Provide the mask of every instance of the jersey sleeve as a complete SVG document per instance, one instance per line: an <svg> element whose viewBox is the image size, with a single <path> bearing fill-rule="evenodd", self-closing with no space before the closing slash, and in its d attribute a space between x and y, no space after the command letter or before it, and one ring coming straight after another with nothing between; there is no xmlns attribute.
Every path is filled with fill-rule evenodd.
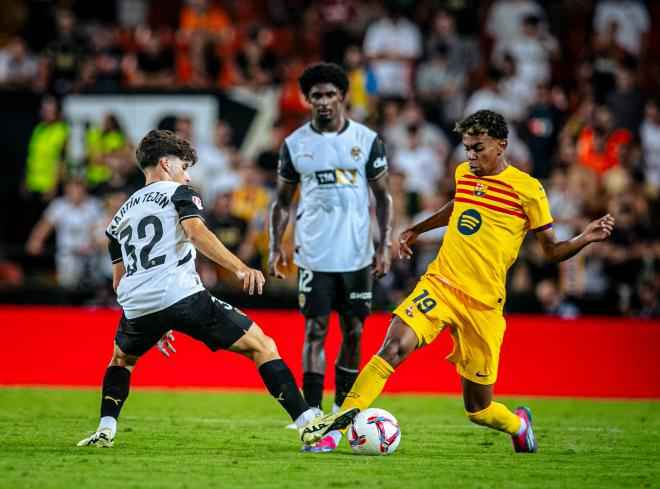
<svg viewBox="0 0 660 489"><path fill-rule="evenodd" d="M201 197L197 191L192 187L188 185L180 185L172 195L171 200L179 216L179 222L180 222L186 219L198 217L204 221L204 217L202 201Z"/></svg>
<svg viewBox="0 0 660 489"><path fill-rule="evenodd" d="M279 177L284 180L292 183L300 181L300 175L293 164L288 146L285 141L280 148L278 166L277 172Z"/></svg>
<svg viewBox="0 0 660 489"><path fill-rule="evenodd" d="M379 178L388 171L388 163L384 144L381 138L377 136L372 143L371 148L366 165L366 173L367 179L371 181Z"/></svg>
<svg viewBox="0 0 660 489"><path fill-rule="evenodd" d="M531 197L525 206L525 210L529 223L530 229L534 232L539 232L552 227L553 225L553 220L550 211L549 203L543 186L537 181L535 181Z"/></svg>
<svg viewBox="0 0 660 489"><path fill-rule="evenodd" d="M121 252L121 246L118 240L108 232L105 233L108 239L108 250L113 264L123 260Z"/></svg>

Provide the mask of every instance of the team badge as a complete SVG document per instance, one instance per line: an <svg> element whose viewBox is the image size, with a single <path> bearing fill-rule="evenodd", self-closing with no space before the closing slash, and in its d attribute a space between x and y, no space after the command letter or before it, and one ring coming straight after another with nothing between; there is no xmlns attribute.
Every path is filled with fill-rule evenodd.
<svg viewBox="0 0 660 489"><path fill-rule="evenodd" d="M474 234L479 230L482 223L482 219L480 213L474 209L468 209L461 214L458 219L458 223L457 227L459 232L464 235L470 235Z"/></svg>
<svg viewBox="0 0 660 489"><path fill-rule="evenodd" d="M482 197L487 194L488 185L486 184L481 183L477 183L474 190L473 191L473 195L474 195L478 197Z"/></svg>
<svg viewBox="0 0 660 489"><path fill-rule="evenodd" d="M413 305L409 305L405 310L406 315L410 317L411 318L413 318L413 311L414 307Z"/></svg>
<svg viewBox="0 0 660 489"><path fill-rule="evenodd" d="M193 202L199 210L203 210L201 198L197 197L198 196L193 196L192 199Z"/></svg>
<svg viewBox="0 0 660 489"><path fill-rule="evenodd" d="M306 302L306 297L304 293L299 293L298 295L298 299L299 307L302 308L305 306Z"/></svg>
<svg viewBox="0 0 660 489"><path fill-rule="evenodd" d="M360 147L356 146L351 149L351 155L356 162L358 162L360 159L362 155L362 151Z"/></svg>

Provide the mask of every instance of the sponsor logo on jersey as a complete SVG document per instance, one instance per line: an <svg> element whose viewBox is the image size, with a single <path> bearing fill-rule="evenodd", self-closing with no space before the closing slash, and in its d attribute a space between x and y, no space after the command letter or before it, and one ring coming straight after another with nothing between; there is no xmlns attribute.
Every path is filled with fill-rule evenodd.
<svg viewBox="0 0 660 489"><path fill-rule="evenodd" d="M464 235L471 235L476 233L480 228L482 223L482 219L480 213L474 209L468 209L461 214L458 219L458 223L457 227L459 232Z"/></svg>
<svg viewBox="0 0 660 489"><path fill-rule="evenodd" d="M385 157L382 156L373 161L373 165L372 163L373 168L379 168L384 167L387 165L387 161Z"/></svg>
<svg viewBox="0 0 660 489"><path fill-rule="evenodd" d="M488 185L486 184L481 183L477 183L474 190L473 191L473 195L474 195L478 197L482 197L487 194Z"/></svg>
<svg viewBox="0 0 660 489"><path fill-rule="evenodd" d="M324 170L315 172L316 177L319 185L337 184L342 185L348 185L355 184L357 180L357 169L336 169L334 170Z"/></svg>
<svg viewBox="0 0 660 489"><path fill-rule="evenodd" d="M359 161L362 155L362 151L360 147L356 146L351 149L351 155L353 159L357 162Z"/></svg>
<svg viewBox="0 0 660 489"><path fill-rule="evenodd" d="M192 196L192 200L196 207L201 210L203 209L202 204L201 198L196 196Z"/></svg>
<svg viewBox="0 0 660 489"><path fill-rule="evenodd" d="M372 292L350 292L349 297L349 299L354 300L368 300L372 299Z"/></svg>

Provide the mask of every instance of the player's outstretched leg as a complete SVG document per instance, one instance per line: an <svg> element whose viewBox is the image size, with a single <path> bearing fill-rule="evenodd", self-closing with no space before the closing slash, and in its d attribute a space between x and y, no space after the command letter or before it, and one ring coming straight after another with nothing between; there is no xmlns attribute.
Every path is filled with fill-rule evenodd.
<svg viewBox="0 0 660 489"><path fill-rule="evenodd" d="M129 394L131 373L138 357L126 355L115 345L112 360L106 371L103 381L100 414L100 421L95 433L77 443L77 446L91 446L100 448L113 447L117 426L117 421L120 412Z"/></svg>
<svg viewBox="0 0 660 489"><path fill-rule="evenodd" d="M342 405L340 410L352 409L363 410L369 407L382 391L388 378L403 361L418 346L418 338L413 330L396 315L391 322L385 341L379 352L370 359L358 376L351 390ZM304 452L321 453L334 451L345 432L345 427L340 430L330 430L315 446L303 447Z"/></svg>

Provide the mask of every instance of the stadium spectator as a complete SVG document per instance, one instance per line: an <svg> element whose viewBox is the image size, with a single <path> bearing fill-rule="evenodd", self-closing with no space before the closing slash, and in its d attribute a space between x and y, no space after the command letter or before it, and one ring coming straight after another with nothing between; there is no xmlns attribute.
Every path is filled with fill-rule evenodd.
<svg viewBox="0 0 660 489"><path fill-rule="evenodd" d="M105 93L116 93L121 90L123 83L123 67L124 53L119 43L119 31L116 27L100 24L96 24L93 29L89 29L89 55L93 70L93 84L91 88L94 92Z"/></svg>
<svg viewBox="0 0 660 489"><path fill-rule="evenodd" d="M351 89L347 97L347 109L350 113L350 117L360 122L364 122L374 112L374 97L377 92L377 84L373 71L364 61L364 57L361 50L358 46L352 45L345 49L344 64Z"/></svg>
<svg viewBox="0 0 660 489"><path fill-rule="evenodd" d="M26 243L26 251L32 255L39 255L45 252L44 246L47 239L54 230L56 237L55 262L56 266L57 284L61 287L71 292L83 290L90 284L87 280L92 272L95 253L93 234L93 227L102 211L99 201L86 193L84 180L69 179L64 183L64 196L53 199L31 232Z"/></svg>
<svg viewBox="0 0 660 489"><path fill-rule="evenodd" d="M647 8L643 2L636 0L599 0L596 6L593 18L593 28L598 35L612 36L616 45L635 57L639 56L646 44L645 39L650 29L650 20Z"/></svg>
<svg viewBox="0 0 660 489"><path fill-rule="evenodd" d="M448 46L444 44L436 44L430 52L428 60L422 62L418 70L416 81L416 92L430 121L438 125L447 133L451 133L453 123L462 116L467 99L467 91L468 85L465 71L455 64L450 63Z"/></svg>
<svg viewBox="0 0 660 489"><path fill-rule="evenodd" d="M593 116L593 123L582 130L579 135L577 143L577 161L582 165L601 175L607 171L620 165L632 140L632 135L628 130L615 127L613 114L607 106L600 106L595 108Z"/></svg>
<svg viewBox="0 0 660 489"><path fill-rule="evenodd" d="M500 43L520 37L524 18L530 16L535 16L545 23L545 12L539 2L532 0L496 0L491 5L486 18L485 25L485 30L488 35L494 42L494 50L498 51Z"/></svg>
<svg viewBox="0 0 660 489"><path fill-rule="evenodd" d="M555 156L560 128L563 126L563 122L565 106L565 97L560 87L552 87L540 83L536 88L536 98L529 110L525 123L525 133L533 164L532 176L544 180L549 177ZM554 91L557 95L552 97Z"/></svg>
<svg viewBox="0 0 660 489"><path fill-rule="evenodd" d="M201 193L206 202L215 202L217 196L224 194L241 185L242 179L234 164L240 161L236 154L237 149L232 146L232 128L225 120L220 120L215 123L210 144L203 142L197 145L199 157L199 161L190 171L192 180Z"/></svg>
<svg viewBox="0 0 660 489"><path fill-rule="evenodd" d="M8 42L0 51L0 89L24 89L30 87L32 84L37 72L37 58L29 49L24 39L20 37L15 37Z"/></svg>
<svg viewBox="0 0 660 489"><path fill-rule="evenodd" d="M126 149L129 143L116 115L112 114L106 114L102 117L100 125L95 125L89 128L85 136L86 149L87 153L86 168L86 174L88 185L95 187L110 179L112 172L106 161L107 156L114 152L121 152Z"/></svg>
<svg viewBox="0 0 660 489"><path fill-rule="evenodd" d="M147 27L137 28L135 36L138 47L137 53L129 55L127 64L128 70L128 79L131 87L143 89L154 89L158 90L175 88L174 59L172 50L166 43L165 37L169 35L164 29L157 30Z"/></svg>
<svg viewBox="0 0 660 489"><path fill-rule="evenodd" d="M71 91L79 77L79 70L83 61L85 41L81 37L77 29L78 25L76 17L72 10L62 7L56 10L54 19L56 32L55 38L48 45L46 51L49 62L50 86L55 93L62 94Z"/></svg>
<svg viewBox="0 0 660 489"><path fill-rule="evenodd" d="M272 85L276 79L277 61L274 52L269 48L273 40L273 35L271 30L263 27L255 27L248 32L246 38L235 56L235 64L237 68L237 75L234 83L249 91L258 94L262 90Z"/></svg>
<svg viewBox="0 0 660 489"><path fill-rule="evenodd" d="M423 43L420 29L417 25L402 15L400 8L390 5L388 10L388 14L372 23L365 32L363 50L374 72L378 94L383 96L407 98L412 95L414 78L414 64L423 54Z"/></svg>
<svg viewBox="0 0 660 489"><path fill-rule="evenodd" d="M646 103L645 110L645 115L640 128L640 135L643 164L643 174L651 196L657 199L660 195L660 105L657 99L651 99Z"/></svg>
<svg viewBox="0 0 660 489"><path fill-rule="evenodd" d="M446 54L448 64L451 70L466 77L466 82L469 82L469 78L478 71L481 60L480 50L477 41L474 37L457 33L455 18L448 10L441 9L434 14L430 30L425 39L425 47L427 59L435 53L443 50ZM460 118L461 114L456 117Z"/></svg>
<svg viewBox="0 0 660 489"><path fill-rule="evenodd" d="M542 313L547 315L556 316L566 319L573 319L580 315L580 312L576 305L568 301L564 295L560 291L552 279L546 279L537 283L535 290L536 297L541 309Z"/></svg>
<svg viewBox="0 0 660 489"><path fill-rule="evenodd" d="M629 63L623 62L618 64L615 73L615 88L605 96L605 103L613 113L615 127L626 129L634 136L639 135L639 128L644 116L644 108L647 97L645 93L638 87L635 70L636 68L636 63Z"/></svg>
<svg viewBox="0 0 660 489"><path fill-rule="evenodd" d="M60 102L52 96L44 96L41 101L39 116L41 120L33 130L28 145L24 176L21 189L25 203L23 208L26 219L26 225L31 227L43 210L46 204L56 195L60 178L64 171L65 161L65 155L69 134L68 124L61 119L61 109Z"/></svg>

